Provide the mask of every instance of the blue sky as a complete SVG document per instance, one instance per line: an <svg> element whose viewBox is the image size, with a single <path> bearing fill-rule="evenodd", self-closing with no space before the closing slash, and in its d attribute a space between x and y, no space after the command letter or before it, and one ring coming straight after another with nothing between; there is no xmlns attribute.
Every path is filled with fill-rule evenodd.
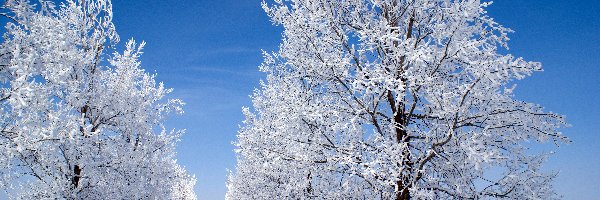
<svg viewBox="0 0 600 200"><path fill-rule="evenodd" d="M181 98L187 102L185 115L172 118L168 123L172 128L185 128L188 132L178 145L178 161L198 178L196 189L199 199L223 199L225 191L226 169L235 169L235 156L231 142L235 140L238 127L242 120L241 106L252 106L249 97L263 76L257 69L262 60L260 50L276 51L281 38L281 27L273 26L260 7L260 0L173 0L153 1L129 0L113 2L114 22L123 41L129 38L148 42L142 60L143 66L149 71L158 73L158 79L175 90L172 97ZM563 130L575 143L555 148L550 144L539 149L557 152L546 165L545 170L560 172L555 184L557 191L567 199L594 199L600 195L600 129L600 2L593 0L540 0L536 1L516 0L498 0L488 9L490 15L502 24L515 30L511 36L510 53L529 60L542 62L545 71L519 82L516 92L516 98L541 104L548 110L566 115L572 127Z"/></svg>

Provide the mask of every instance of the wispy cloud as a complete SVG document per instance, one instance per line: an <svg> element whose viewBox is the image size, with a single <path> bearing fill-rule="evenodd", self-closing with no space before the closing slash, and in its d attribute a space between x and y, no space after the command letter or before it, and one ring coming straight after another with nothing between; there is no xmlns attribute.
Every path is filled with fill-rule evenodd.
<svg viewBox="0 0 600 200"><path fill-rule="evenodd" d="M251 105L250 97L252 90L248 89L245 91L236 91L235 89L216 86L205 85L192 88L176 88L170 97L182 99L187 105L183 107L189 117L202 119L221 114L225 112L239 112L242 106L247 106Z"/></svg>
<svg viewBox="0 0 600 200"><path fill-rule="evenodd" d="M199 73L207 75L221 75L238 76L251 77L255 77L260 74L258 67L257 67L250 69L239 69L230 67L212 66L190 66L186 67L182 67L175 70L174 71L178 73L182 72L187 73Z"/></svg>
<svg viewBox="0 0 600 200"><path fill-rule="evenodd" d="M225 47L206 49L199 49L196 51L191 53L188 57L192 59L196 60L199 58L211 57L216 56L234 56L242 54L259 54L261 53L261 49L257 47L235 46L227 46L229 47Z"/></svg>
<svg viewBox="0 0 600 200"><path fill-rule="evenodd" d="M218 49L212 50L214 51L208 51L211 53L216 54L220 54L227 53L225 54L234 53L253 53L262 51L260 49L260 48L237 46L239 47L226 47Z"/></svg>

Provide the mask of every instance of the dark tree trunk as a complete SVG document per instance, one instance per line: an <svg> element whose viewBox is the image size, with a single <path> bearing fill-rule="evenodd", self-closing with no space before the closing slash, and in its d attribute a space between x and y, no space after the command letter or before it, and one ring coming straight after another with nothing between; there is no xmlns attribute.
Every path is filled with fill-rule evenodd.
<svg viewBox="0 0 600 200"><path fill-rule="evenodd" d="M393 120L396 126L396 139L398 143L408 143L410 139L406 130L410 120L407 116L404 103L400 102L397 106L392 94L389 90L388 92L388 99L392 112L395 114ZM410 185L405 185L410 183L410 178L400 176L402 177L396 182L397 192L396 196L396 200L409 200L411 197L410 193L408 189ZM413 168L413 164L410 159L410 150L403 151L403 159L401 164L405 166L409 171ZM405 81L406 80L402 75L406 57L402 56L400 59L400 64L396 73L396 77ZM409 20L406 36L407 39L413 38L412 37L413 28L415 19L412 16ZM395 41L393 46L397 47L399 42ZM399 20L393 23L398 27Z"/></svg>
<svg viewBox="0 0 600 200"><path fill-rule="evenodd" d="M72 186L73 184L74 188L77 188L79 184L79 182L81 175L81 167L80 169L79 165L75 165L73 171L74 174L71 180L72 182Z"/></svg>

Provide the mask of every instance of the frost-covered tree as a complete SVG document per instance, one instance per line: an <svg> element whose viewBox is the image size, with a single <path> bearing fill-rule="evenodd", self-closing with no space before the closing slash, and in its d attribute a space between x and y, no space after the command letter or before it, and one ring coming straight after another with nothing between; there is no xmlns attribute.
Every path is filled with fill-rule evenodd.
<svg viewBox="0 0 600 200"><path fill-rule="evenodd" d="M540 166L547 155L532 155L528 141L554 141L557 145L569 141L556 130L566 125L562 116L546 111L539 105L515 100L513 94L514 82L542 69L540 63L526 61L506 53L509 30L487 16L485 9L489 4L474 0L277 0L262 4L274 23L284 26L283 41L278 52L265 54L265 60L260 69L268 75L253 97L253 109L244 109L246 119L239 133L237 170L229 176L227 199L486 199L493 198L516 199L552 199L557 197L551 186L552 175L541 173Z"/></svg>
<svg viewBox="0 0 600 200"><path fill-rule="evenodd" d="M172 90L155 81L154 76L141 69L139 58L145 43L137 44L130 39L123 53L107 54L107 50L113 50L119 39L112 21L112 8L110 0L67 0L56 4L50 1L7 0L3 5L1 15L9 21L5 27L0 53L0 186L8 192L11 198L22 199L195 199L193 188L196 180L174 161L175 152L174 147L183 131L167 131L162 123L169 114L182 113L182 100L165 98Z"/></svg>

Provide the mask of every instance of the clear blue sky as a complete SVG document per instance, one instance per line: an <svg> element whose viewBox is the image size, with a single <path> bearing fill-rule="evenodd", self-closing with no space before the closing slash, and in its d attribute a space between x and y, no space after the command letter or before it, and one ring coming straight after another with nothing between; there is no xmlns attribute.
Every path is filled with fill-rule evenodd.
<svg viewBox="0 0 600 200"><path fill-rule="evenodd" d="M196 189L200 199L223 199L225 191L226 169L235 169L235 156L231 142L235 140L238 127L242 120L241 106L251 106L249 96L263 76L256 67L263 61L259 50L276 51L281 38L281 27L273 26L260 7L260 0L173 0L153 1L131 0L124 1L116 0L113 4L115 23L123 41L131 37L148 42L142 61L145 69L158 72L158 79L174 89L173 97L181 98L187 102L186 113L169 121L170 127L188 129L187 133L178 147L178 161L198 178ZM573 139L574 143L559 148L547 147L541 149L558 151L545 166L546 170L560 172L555 184L558 191L568 199L596 199L600 197L600 114L600 3L596 0L498 0L489 9L490 15L502 24L515 30L511 35L510 52L525 59L543 62L545 71L518 83L516 98L541 104L549 110L566 115L572 127L564 130L565 134Z"/></svg>

